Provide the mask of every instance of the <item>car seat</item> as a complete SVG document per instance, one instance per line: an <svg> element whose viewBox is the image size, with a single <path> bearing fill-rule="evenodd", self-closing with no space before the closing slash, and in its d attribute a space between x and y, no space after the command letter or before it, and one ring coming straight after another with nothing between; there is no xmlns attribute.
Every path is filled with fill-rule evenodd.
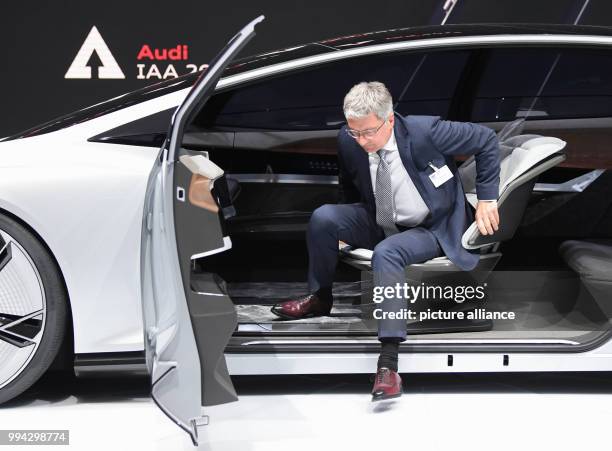
<svg viewBox="0 0 612 451"><path fill-rule="evenodd" d="M569 240L565 241L560 245L559 252L569 267L577 273L584 287L596 303L599 308L608 320L612 320L612 240L608 239L595 239L591 240Z"/></svg>

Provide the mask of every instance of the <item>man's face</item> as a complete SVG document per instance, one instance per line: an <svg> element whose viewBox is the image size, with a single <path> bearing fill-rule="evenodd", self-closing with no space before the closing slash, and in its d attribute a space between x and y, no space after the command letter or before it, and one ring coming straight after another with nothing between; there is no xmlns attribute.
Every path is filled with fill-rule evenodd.
<svg viewBox="0 0 612 451"><path fill-rule="evenodd" d="M363 118L355 119L347 119L347 125L350 130L362 132L367 131L374 132L377 128L378 130L372 137L367 137L360 133L358 137L354 138L363 149L369 153L375 152L382 148L390 138L393 129L394 119L394 115L390 114L387 120L383 123L374 113L370 113L369 115Z"/></svg>

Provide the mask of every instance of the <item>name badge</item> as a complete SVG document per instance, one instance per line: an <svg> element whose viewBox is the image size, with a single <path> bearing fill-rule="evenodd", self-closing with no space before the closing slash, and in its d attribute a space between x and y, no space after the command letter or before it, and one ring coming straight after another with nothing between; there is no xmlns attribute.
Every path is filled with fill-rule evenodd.
<svg viewBox="0 0 612 451"><path fill-rule="evenodd" d="M444 167L438 168L431 163L427 163L434 171L429 177L433 184L436 188L440 186L449 180L453 178L453 175L447 165L442 166Z"/></svg>

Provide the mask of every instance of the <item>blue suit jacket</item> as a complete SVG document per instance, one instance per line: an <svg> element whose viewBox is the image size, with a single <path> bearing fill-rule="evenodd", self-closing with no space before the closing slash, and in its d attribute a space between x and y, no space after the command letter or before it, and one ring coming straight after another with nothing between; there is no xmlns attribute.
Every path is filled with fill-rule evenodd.
<svg viewBox="0 0 612 451"><path fill-rule="evenodd" d="M423 224L435 235L446 256L462 270L472 270L479 260L479 251L467 251L461 244L462 235L473 221L473 212L466 200L453 155L475 155L477 172L476 185L478 199L498 199L500 164L498 139L492 129L474 123L443 120L438 116L410 115L403 117L395 113L394 131L401 159L409 175L430 211L430 215ZM363 202L375 221L375 204L367 152L351 137L346 133L344 125L338 135L338 152L340 195L340 202L347 203ZM428 162L439 168L447 164L454 178L436 188L428 176L434 171L429 167Z"/></svg>

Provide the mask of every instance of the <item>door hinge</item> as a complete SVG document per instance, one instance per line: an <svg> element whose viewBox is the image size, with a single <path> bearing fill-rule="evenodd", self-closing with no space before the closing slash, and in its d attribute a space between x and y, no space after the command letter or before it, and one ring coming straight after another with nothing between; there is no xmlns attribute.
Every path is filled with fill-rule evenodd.
<svg viewBox="0 0 612 451"><path fill-rule="evenodd" d="M197 418L193 418L190 420L194 433L195 431L195 442L200 444L200 437L204 434L200 434L205 431L203 431L203 427L209 424L209 415L203 415Z"/></svg>
<svg viewBox="0 0 612 451"><path fill-rule="evenodd" d="M152 342L155 337L157 336L158 330L156 327L152 326L150 326L147 330L147 338L149 342Z"/></svg>

